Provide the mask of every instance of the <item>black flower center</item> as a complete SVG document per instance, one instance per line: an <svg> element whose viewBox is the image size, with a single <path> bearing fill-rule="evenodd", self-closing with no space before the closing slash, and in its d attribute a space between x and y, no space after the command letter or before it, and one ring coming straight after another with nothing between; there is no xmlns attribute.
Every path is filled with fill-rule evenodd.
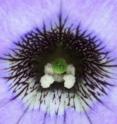
<svg viewBox="0 0 117 124"><path fill-rule="evenodd" d="M42 29L37 28L25 34L21 39L21 41L15 43L17 49L13 49L13 53L7 55L9 56L3 59L10 61L10 66L9 68L10 72L9 80L13 80L11 87L14 90L12 91L17 93L17 88L20 84L24 87L17 96L18 96L25 91L25 96L27 95L27 91L30 85L30 79L34 79L31 84L33 84L32 91L36 90L37 91L42 92L60 90L67 93L73 93L78 95L87 106L89 103L85 100L94 98L101 102L100 95L107 94L105 89L112 85L104 80L110 76L107 70L110 67L114 67L116 66L111 64L112 61L109 56L109 52L105 50L101 41L96 38L86 34L86 32L82 32L79 27L79 26L74 29L72 26L66 26L66 20L62 22L60 17L59 19L59 24L47 29L45 23ZM46 74L45 80L50 78L52 84L44 88L40 84L44 82L42 78ZM48 63L52 66L51 70L55 73L49 74L43 70ZM75 72L67 70L67 65L69 65L75 68ZM65 88L71 85L72 81L75 81L74 85L69 88ZM56 83L58 82L66 82L64 83ZM47 85L45 83L43 86Z"/></svg>

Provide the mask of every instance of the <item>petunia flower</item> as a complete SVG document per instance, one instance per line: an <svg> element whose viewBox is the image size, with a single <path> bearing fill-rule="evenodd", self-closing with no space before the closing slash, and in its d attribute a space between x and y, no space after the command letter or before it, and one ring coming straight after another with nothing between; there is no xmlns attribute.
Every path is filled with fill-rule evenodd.
<svg viewBox="0 0 117 124"><path fill-rule="evenodd" d="M42 0L26 0L28 1L18 0L16 1L0 0L0 20L1 24L0 31L0 39L1 43L0 52L0 83L1 81L0 90L0 124L74 124L116 124L117 122L116 87L117 63L116 56L117 58L116 30L116 4L117 4L116 0L109 0L105 1L101 0L88 0L84 1L80 0Z"/></svg>

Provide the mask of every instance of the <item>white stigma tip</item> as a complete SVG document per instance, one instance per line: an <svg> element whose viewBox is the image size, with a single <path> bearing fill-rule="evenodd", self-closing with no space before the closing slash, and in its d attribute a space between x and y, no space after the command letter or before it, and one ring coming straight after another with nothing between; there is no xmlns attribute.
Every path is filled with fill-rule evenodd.
<svg viewBox="0 0 117 124"><path fill-rule="evenodd" d="M70 74L75 75L75 67L74 66L70 64L69 66L68 64L67 70L67 74Z"/></svg>
<svg viewBox="0 0 117 124"><path fill-rule="evenodd" d="M41 86L44 88L49 88L51 84L55 83L54 82L54 80L53 76L49 75L45 74L47 75L42 76L40 80Z"/></svg>
<svg viewBox="0 0 117 124"><path fill-rule="evenodd" d="M44 70L45 74L49 74L52 75L54 73L53 70L52 66L49 62L47 65L46 63Z"/></svg>
<svg viewBox="0 0 117 124"><path fill-rule="evenodd" d="M69 74L65 74L67 75L64 75L63 80L64 78L64 87L68 89L70 89L74 86L75 82L75 76Z"/></svg>

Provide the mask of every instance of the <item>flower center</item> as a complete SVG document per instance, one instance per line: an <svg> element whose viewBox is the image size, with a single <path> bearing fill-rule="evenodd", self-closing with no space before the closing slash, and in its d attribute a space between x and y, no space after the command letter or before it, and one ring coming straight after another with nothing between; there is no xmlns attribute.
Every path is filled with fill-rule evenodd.
<svg viewBox="0 0 117 124"><path fill-rule="evenodd" d="M70 89L74 86L75 82L75 67L71 64L66 64L68 63L64 60L66 59L59 58L57 59L51 63L47 63L44 68L44 71L45 75L43 75L40 79L41 86L44 88L48 88L52 85L50 84L57 83L62 83L62 82L64 83L64 87L68 89Z"/></svg>

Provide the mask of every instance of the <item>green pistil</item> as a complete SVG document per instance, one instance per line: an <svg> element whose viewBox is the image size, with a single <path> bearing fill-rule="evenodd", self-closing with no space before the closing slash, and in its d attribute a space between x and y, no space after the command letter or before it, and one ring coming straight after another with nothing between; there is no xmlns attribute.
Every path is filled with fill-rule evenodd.
<svg viewBox="0 0 117 124"><path fill-rule="evenodd" d="M52 64L52 66L54 73L58 74L62 74L66 72L67 67L67 63L66 63L65 59L59 58L57 59L55 59Z"/></svg>

